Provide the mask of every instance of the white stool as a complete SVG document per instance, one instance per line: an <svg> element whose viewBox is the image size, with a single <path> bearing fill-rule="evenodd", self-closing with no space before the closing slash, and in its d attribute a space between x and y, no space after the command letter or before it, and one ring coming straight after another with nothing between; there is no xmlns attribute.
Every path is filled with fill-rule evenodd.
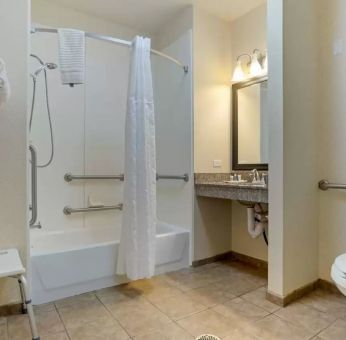
<svg viewBox="0 0 346 340"><path fill-rule="evenodd" d="M40 338L38 334L30 296L27 285L27 282L24 276L25 270L20 259L17 249L9 249L5 250L0 250L0 278L10 277L18 280L19 285L22 299L23 311L28 313L29 319L32 335L32 340L39 340Z"/></svg>

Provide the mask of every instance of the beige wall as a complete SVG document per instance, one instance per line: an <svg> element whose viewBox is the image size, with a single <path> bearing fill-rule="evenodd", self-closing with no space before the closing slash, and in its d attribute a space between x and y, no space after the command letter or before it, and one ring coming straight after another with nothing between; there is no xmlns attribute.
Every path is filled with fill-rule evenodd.
<svg viewBox="0 0 346 340"><path fill-rule="evenodd" d="M230 87L231 67L230 24L195 6L194 11L194 118L194 172L228 172L230 168ZM194 227L194 260L202 259L227 252L231 249L231 201L195 197ZM213 160L222 160L222 168L213 168Z"/></svg>
<svg viewBox="0 0 346 340"><path fill-rule="evenodd" d="M319 179L325 178L335 182L346 183L346 155L345 151L346 139L345 131L346 127L345 107L346 103L345 97L346 85L346 60L345 56L346 28L346 2L342 0L319 0L319 31L320 35L319 44L319 55L321 59L320 69L318 69L320 89L319 99L320 115L319 138ZM331 190L327 192L319 192L319 275L322 279L330 280L330 270L336 256L342 253L346 253L346 217L345 212L346 200L345 191ZM343 44L343 52L337 55L333 53L334 44L339 41Z"/></svg>
<svg viewBox="0 0 346 340"><path fill-rule="evenodd" d="M318 178L317 163L318 113L318 91L317 44L318 32L315 0L293 0L287 1L269 0L269 77L270 125L270 191L269 200L270 204L269 251L269 291L280 296L285 296L296 289L314 281L318 278L318 229L318 190L316 185Z"/></svg>
<svg viewBox="0 0 346 340"><path fill-rule="evenodd" d="M231 23L231 35L232 63L233 69L236 65L236 57L243 53L251 53L256 48L260 49L263 52L267 47L267 6L264 4L241 17ZM266 261L268 257L268 249L262 237L253 240L247 231L247 214L246 207L242 206L236 202L232 202L232 250L236 252Z"/></svg>
<svg viewBox="0 0 346 340"><path fill-rule="evenodd" d="M155 48L159 50L162 50L178 39L182 35L187 31L193 28L193 6L189 6L176 15L173 19L168 22L157 32L152 36L154 49Z"/></svg>
<svg viewBox="0 0 346 340"><path fill-rule="evenodd" d="M230 42L230 24L212 15L195 6L194 13L194 130L194 164L195 172L229 172L230 168L230 92L231 62L232 58ZM213 160L222 160L222 168L213 168Z"/></svg>
<svg viewBox="0 0 346 340"><path fill-rule="evenodd" d="M27 172L27 155L28 151L27 138L27 79L29 16L29 1L21 0L1 0L0 5L0 57L4 59L7 64L9 80L12 88L12 96L9 102L0 112L0 190L1 194L0 215L0 249L15 247L19 249L22 259L26 264L27 254L26 236L28 231ZM18 295L17 282L12 279L6 281L0 280L0 305L13 303L18 301Z"/></svg>
<svg viewBox="0 0 346 340"><path fill-rule="evenodd" d="M121 25L116 24L116 23L87 14L83 13L79 11L54 4L54 3L43 0L32 0L32 8L31 19L33 24L38 23L42 25L58 27L69 27L106 35L112 35L116 33L118 38L127 39L132 39L137 34L137 30ZM145 32L141 32L141 34L145 34Z"/></svg>

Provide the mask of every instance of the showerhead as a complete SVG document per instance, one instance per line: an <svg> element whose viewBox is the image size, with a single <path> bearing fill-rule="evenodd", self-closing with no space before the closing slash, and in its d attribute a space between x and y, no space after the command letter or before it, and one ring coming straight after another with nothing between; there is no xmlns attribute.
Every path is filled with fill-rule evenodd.
<svg viewBox="0 0 346 340"><path fill-rule="evenodd" d="M44 63L41 58L33 54L29 55L34 58L39 62L41 66L32 74L31 74L34 80L36 79L39 74L43 71L48 69L51 70L56 69L58 66L54 63Z"/></svg>
<svg viewBox="0 0 346 340"><path fill-rule="evenodd" d="M33 73L33 77L36 78L37 78L38 75L43 71L48 69L51 70L56 69L58 66L56 64L52 63L46 63L42 65Z"/></svg>

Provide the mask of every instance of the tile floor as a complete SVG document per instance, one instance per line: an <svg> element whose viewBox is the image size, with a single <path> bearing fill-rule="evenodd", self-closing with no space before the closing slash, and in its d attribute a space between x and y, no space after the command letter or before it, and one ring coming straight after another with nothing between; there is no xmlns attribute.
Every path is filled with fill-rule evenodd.
<svg viewBox="0 0 346 340"><path fill-rule="evenodd" d="M306 339L323 340L346 340L346 298L322 291L316 291L284 309L269 302L265 299L266 276L264 272L235 262L219 262L200 267L187 269L156 277L151 280L140 280L123 286L105 289L35 307L38 326L42 340L124 340L128 339L141 340L192 340L197 336L204 333L212 333L225 340L279 340L283 339L294 340ZM31 339L27 315L0 318L0 340L22 340Z"/></svg>

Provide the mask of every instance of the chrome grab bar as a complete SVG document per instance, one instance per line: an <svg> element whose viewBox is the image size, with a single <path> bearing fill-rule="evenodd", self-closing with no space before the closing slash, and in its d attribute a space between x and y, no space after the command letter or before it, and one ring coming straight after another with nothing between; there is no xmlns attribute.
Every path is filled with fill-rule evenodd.
<svg viewBox="0 0 346 340"><path fill-rule="evenodd" d="M122 181L124 180L124 176L123 174L117 175L74 175L70 173L66 173L64 176L64 178L66 182L70 182L74 180L84 180L86 179L95 180L116 179Z"/></svg>
<svg viewBox="0 0 346 340"><path fill-rule="evenodd" d="M346 189L346 184L343 184L331 183L328 181L324 179L320 181L318 185L320 190L327 191L329 189Z"/></svg>
<svg viewBox="0 0 346 340"><path fill-rule="evenodd" d="M32 227L35 225L37 218L37 212L38 208L37 203L37 156L35 147L31 145L30 144L29 148L31 155L31 204L30 208L31 212L31 218L29 222L30 227Z"/></svg>
<svg viewBox="0 0 346 340"><path fill-rule="evenodd" d="M156 180L165 179L170 179L185 180L183 181L188 182L189 180L189 175L186 173L182 175L163 175L157 174L156 178L158 179Z"/></svg>
<svg viewBox="0 0 346 340"><path fill-rule="evenodd" d="M114 175L74 175L70 173L65 173L64 178L66 182L70 182L74 180L84 180L88 179L93 180L103 180L116 179L122 181L124 181L124 174ZM186 173L182 175L163 175L157 174L157 180L164 179L170 179L183 180L186 182L190 181L189 180L189 175Z"/></svg>
<svg viewBox="0 0 346 340"><path fill-rule="evenodd" d="M98 211L117 210L122 210L123 208L123 204L117 204L119 205L109 206L99 206L95 207L79 208L75 208L75 209L69 206L65 206L63 210L64 214L66 215L70 215L76 213L93 212Z"/></svg>

